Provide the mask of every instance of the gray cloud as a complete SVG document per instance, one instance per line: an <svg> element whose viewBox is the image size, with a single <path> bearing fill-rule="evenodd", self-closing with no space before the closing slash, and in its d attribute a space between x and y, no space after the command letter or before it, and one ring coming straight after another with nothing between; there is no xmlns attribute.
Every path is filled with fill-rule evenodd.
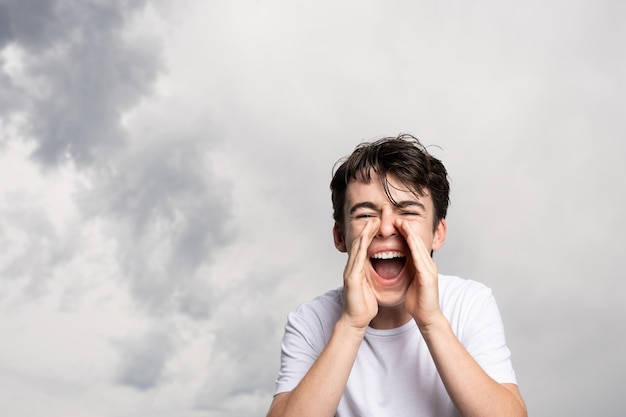
<svg viewBox="0 0 626 417"><path fill-rule="evenodd" d="M163 369L169 356L175 351L176 341L176 336L165 328L159 328L147 331L143 334L129 337L126 339L117 343L119 352L121 352L121 359L116 382L133 387L140 390L146 390L155 387L159 382L163 375Z"/></svg>
<svg viewBox="0 0 626 417"><path fill-rule="evenodd" d="M13 103L12 107L4 110L4 116L17 112L25 113L28 121L23 133L36 141L39 145L34 156L44 164L56 164L68 157L80 164L88 163L123 145L125 140L120 118L123 112L135 105L142 96L149 93L160 69L159 49L152 42L123 36L122 28L134 14L140 12L146 1L113 1L109 2L81 1L65 2L6 0L0 10L0 19L6 23L1 44L6 48L11 44L23 51L24 73L19 75L32 81L26 86L19 86L14 79L3 74L8 86L3 94L9 94L2 102L21 95L22 99Z"/></svg>
<svg viewBox="0 0 626 417"><path fill-rule="evenodd" d="M51 195L42 195L42 190L26 187L20 188L22 178L15 176L4 179L12 190L4 194L5 199L0 206L0 272L2 279L0 286L10 287L21 284L23 292L19 300L37 299L48 294L57 283L55 279L59 268L81 255L82 238L79 225L71 222L60 224L59 219L54 219L55 207L50 206ZM55 195L58 200L64 201L65 195ZM0 300L8 293L0 293Z"/></svg>
<svg viewBox="0 0 626 417"><path fill-rule="evenodd" d="M12 41L18 41L27 47L37 50L51 46L58 38L65 37L64 32L66 33L72 28L63 26L63 11L71 11L71 2L64 5L59 2L51 2L43 0L3 0L0 4L0 19L4 23L0 45L3 46Z"/></svg>
<svg viewBox="0 0 626 417"><path fill-rule="evenodd" d="M83 256L80 237L86 228L97 223L103 225L105 237L116 243L113 269L121 274L113 278L129 289L134 302L147 317L156 319L179 314L195 319L208 319L215 304L206 271L201 271L231 239L228 183L215 174L209 156L210 146L217 138L203 135L208 126L193 129L168 118L160 119L153 128L133 136L122 125L122 116L151 94L157 77L163 70L160 46L154 40L130 35L129 25L135 15L142 12L148 1L84 1L59 2L18 0L0 3L0 22L4 22L0 36L0 46L18 51L21 69L16 72L0 72L0 116L6 121L19 114L23 121L16 136L36 143L33 159L45 171L72 163L90 185L78 189L74 197L79 209L78 224L64 231L54 229L44 206L6 212L0 227L21 229L28 241L16 252L2 271L3 275L24 275L32 281L30 292L44 292L56 264ZM116 382L145 390L160 383L163 366L178 347L165 332L147 331L114 345L121 357ZM7 254L16 239L0 241Z"/></svg>
<svg viewBox="0 0 626 417"><path fill-rule="evenodd" d="M109 223L111 235L116 237L118 244L118 256L136 300L158 315L168 311L180 311L193 317L207 318L213 304L206 277L197 274L198 268L211 262L219 251L232 241L234 234L230 222L228 182L215 175L207 156L207 149L199 142L188 140L170 142L167 138L149 142L148 147L135 153L130 152L113 166L96 176L96 187L80 195L81 206L86 219L101 218Z"/></svg>
<svg viewBox="0 0 626 417"><path fill-rule="evenodd" d="M155 311L168 305L194 316L206 317L211 304L204 297L208 297L207 284L193 274L200 265L209 261L218 249L228 242L228 191L208 162L208 140L201 136L180 140L182 127L170 129L167 134L143 133L151 136L134 140L146 144L137 152L129 144L128 132L122 127L121 117L150 92L161 69L160 48L153 40L128 36L127 26L134 14L141 12L147 1L86 2L4 1L0 10L0 20L6 22L2 46L14 45L23 51L23 74L0 73L7 81L4 119L15 113L25 113L22 134L36 142L34 158L48 168L71 161L77 163L79 171L89 177L92 186L77 194L84 225L97 218L111 222L110 234L118 243L119 261L127 275L137 301ZM42 277L25 258L30 252L25 250L22 257L17 257L11 268L30 268L33 276ZM62 258L63 245L49 244ZM13 78L24 77L33 82L21 85ZM49 240L58 243L66 236L51 236ZM13 103L11 96L24 98ZM42 211L42 222L47 221Z"/></svg>
<svg viewBox="0 0 626 417"><path fill-rule="evenodd" d="M282 326L275 325L284 319L280 309L276 308L277 295L273 290L276 284L284 281L289 275L289 271L277 269L263 269L245 279L239 289L230 293L221 301L219 309L215 313L215 342L212 348L206 381L196 396L195 405L197 409L219 412L223 416L243 415L242 407L246 402L261 403L260 409L257 403L255 412L268 406L272 391L274 387L275 372L279 357L279 345L267 344L267 339L275 339L281 334Z"/></svg>

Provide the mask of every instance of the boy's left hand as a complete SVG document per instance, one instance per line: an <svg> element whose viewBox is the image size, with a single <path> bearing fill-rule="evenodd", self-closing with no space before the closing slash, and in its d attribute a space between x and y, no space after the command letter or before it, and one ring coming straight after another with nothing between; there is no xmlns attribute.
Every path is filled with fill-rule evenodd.
<svg viewBox="0 0 626 417"><path fill-rule="evenodd" d="M405 308L414 319L420 329L425 328L439 320L442 316L439 303L438 284L438 269L423 241L413 230L408 222L398 219L396 222L396 227L404 236L410 250L410 256L407 262L411 262L411 269L414 275L412 281L407 290L404 304Z"/></svg>

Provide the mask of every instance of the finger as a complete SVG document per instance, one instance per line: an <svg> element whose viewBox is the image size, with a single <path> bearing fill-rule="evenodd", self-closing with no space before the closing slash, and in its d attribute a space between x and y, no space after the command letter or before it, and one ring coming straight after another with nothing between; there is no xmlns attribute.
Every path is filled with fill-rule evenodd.
<svg viewBox="0 0 626 417"><path fill-rule="evenodd" d="M422 239L414 231L409 223L405 221L399 221L398 227L405 237L410 250L413 262L418 272L424 271L425 268L428 272L432 271L433 262L429 252L426 247Z"/></svg>
<svg viewBox="0 0 626 417"><path fill-rule="evenodd" d="M354 265L358 257L359 251L362 246L362 241L360 237L367 229L369 222L365 224L365 225L361 232L359 238L353 240L349 254L346 269L347 272L354 270Z"/></svg>
<svg viewBox="0 0 626 417"><path fill-rule="evenodd" d="M358 251L355 258L355 262L354 266L356 271L363 271L367 257L367 252L370 245L379 228L379 218L373 218L367 223L358 239L359 243Z"/></svg>
<svg viewBox="0 0 626 417"><path fill-rule="evenodd" d="M355 254L354 269L357 271L362 271L367 257L367 251L373 239L377 232L379 224L379 218L374 218L367 222L360 235L358 239L356 239L358 242L358 246L357 250Z"/></svg>
<svg viewBox="0 0 626 417"><path fill-rule="evenodd" d="M367 250L378 229L378 224L379 220L376 218L367 222L361 232L358 238L353 241L346 269L347 276L355 275L355 271L357 276L362 272L367 258Z"/></svg>

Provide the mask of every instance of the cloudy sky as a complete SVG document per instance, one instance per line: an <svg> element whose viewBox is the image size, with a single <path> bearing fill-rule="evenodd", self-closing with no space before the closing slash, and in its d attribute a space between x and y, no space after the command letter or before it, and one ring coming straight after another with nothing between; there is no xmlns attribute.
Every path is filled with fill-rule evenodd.
<svg viewBox="0 0 626 417"><path fill-rule="evenodd" d="M329 184L333 164L362 141L405 132L418 136L448 166L452 189L447 246L435 255L441 272L479 280L492 287L501 308L521 389L533 417L622 416L626 368L625 242L626 70L626 6L618 1L342 1L336 2L192 0L0 0L0 414L8 416L93 417L255 417L264 415L271 400L279 358L279 344L286 315L300 303L340 284L345 257L332 247Z"/></svg>

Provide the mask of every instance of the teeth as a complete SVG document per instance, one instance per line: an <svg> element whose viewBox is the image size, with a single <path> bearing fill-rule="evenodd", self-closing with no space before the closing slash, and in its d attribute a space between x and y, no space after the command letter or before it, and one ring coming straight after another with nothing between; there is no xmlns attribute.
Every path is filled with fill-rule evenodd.
<svg viewBox="0 0 626 417"><path fill-rule="evenodd" d="M380 252L373 255L372 258L377 259L388 259L399 258L404 257L404 254L400 252L396 251L388 251L386 252Z"/></svg>

